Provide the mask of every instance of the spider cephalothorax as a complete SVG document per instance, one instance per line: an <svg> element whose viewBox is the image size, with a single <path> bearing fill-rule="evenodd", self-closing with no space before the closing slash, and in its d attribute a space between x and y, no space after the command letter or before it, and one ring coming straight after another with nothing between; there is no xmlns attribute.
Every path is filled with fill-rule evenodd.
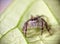
<svg viewBox="0 0 60 44"><path fill-rule="evenodd" d="M33 27L31 28L36 27L40 27L41 31L42 29L41 36L45 27L46 29L50 34L50 28L47 22L42 18L44 16L39 16L35 17L31 16L31 19L27 20L24 25L23 28L23 32L26 37L27 30L30 24L30 28Z"/></svg>

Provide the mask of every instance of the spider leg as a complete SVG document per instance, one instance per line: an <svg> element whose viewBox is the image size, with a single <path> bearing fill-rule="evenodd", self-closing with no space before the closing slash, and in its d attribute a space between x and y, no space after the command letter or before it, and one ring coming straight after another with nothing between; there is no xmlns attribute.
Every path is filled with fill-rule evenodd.
<svg viewBox="0 0 60 44"><path fill-rule="evenodd" d="M41 32L41 36L43 33L44 25L42 20Z"/></svg>
<svg viewBox="0 0 60 44"><path fill-rule="evenodd" d="M27 24L26 22L23 28L23 32L26 38L27 28Z"/></svg>
<svg viewBox="0 0 60 44"><path fill-rule="evenodd" d="M25 36L26 38L27 31L27 27L28 23L26 23L26 25Z"/></svg>
<svg viewBox="0 0 60 44"><path fill-rule="evenodd" d="M49 33L51 34L50 29L51 29L49 25L48 25L46 21L45 26L46 28Z"/></svg>

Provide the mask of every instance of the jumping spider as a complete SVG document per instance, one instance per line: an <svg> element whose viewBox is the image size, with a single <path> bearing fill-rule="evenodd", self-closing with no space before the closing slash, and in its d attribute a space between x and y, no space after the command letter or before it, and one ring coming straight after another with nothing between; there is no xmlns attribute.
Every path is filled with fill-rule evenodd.
<svg viewBox="0 0 60 44"><path fill-rule="evenodd" d="M41 31L41 36L43 33L44 28L46 28L46 29L50 34L50 30L51 28L46 21L42 18L44 16L42 15L40 16L35 17L31 16L31 19L28 20L24 23L23 30L24 35L26 36L27 30L30 24L31 27L40 27ZM29 22L30 22L30 23L29 24Z"/></svg>

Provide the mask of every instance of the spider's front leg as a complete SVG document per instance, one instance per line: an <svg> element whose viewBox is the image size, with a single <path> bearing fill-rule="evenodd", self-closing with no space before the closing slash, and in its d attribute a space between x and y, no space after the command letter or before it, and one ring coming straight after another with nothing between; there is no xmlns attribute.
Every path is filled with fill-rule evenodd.
<svg viewBox="0 0 60 44"><path fill-rule="evenodd" d="M41 31L42 29L41 34L42 35L43 34L44 26L44 22L42 20L41 25Z"/></svg>
<svg viewBox="0 0 60 44"><path fill-rule="evenodd" d="M51 31L50 33L51 27L46 23L48 22L45 22L45 26L50 35L52 35Z"/></svg>
<svg viewBox="0 0 60 44"><path fill-rule="evenodd" d="M27 28L28 23L26 22L23 28L23 32L26 38Z"/></svg>

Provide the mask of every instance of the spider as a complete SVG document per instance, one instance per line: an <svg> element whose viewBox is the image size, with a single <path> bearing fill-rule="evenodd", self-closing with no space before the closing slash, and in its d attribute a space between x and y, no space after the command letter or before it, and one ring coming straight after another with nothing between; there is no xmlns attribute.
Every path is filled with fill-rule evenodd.
<svg viewBox="0 0 60 44"><path fill-rule="evenodd" d="M44 28L46 28L46 29L50 34L50 30L51 28L46 21L42 18L43 16L42 14L41 16L37 16L35 17L31 16L31 18L24 23L23 30L24 35L26 36L27 30L30 24L31 27L40 27L41 31L41 36L43 33Z"/></svg>

